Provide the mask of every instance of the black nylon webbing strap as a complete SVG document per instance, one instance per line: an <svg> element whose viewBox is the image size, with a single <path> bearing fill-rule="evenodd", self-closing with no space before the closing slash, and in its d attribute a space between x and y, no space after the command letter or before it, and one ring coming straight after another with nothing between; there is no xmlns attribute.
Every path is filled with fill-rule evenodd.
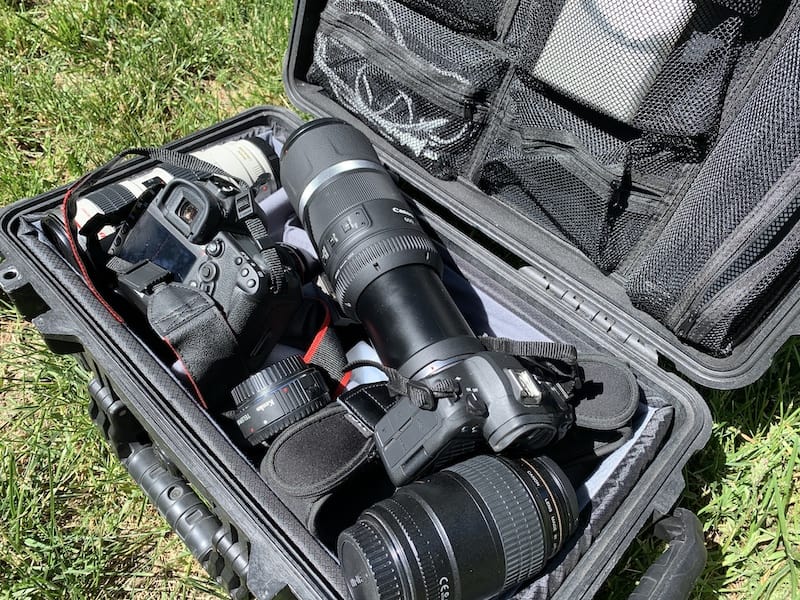
<svg viewBox="0 0 800 600"><path fill-rule="evenodd" d="M199 159L189 154L156 147L143 147L141 148L132 148L122 152L121 155L132 154L136 154L157 160L161 162L169 164L196 172L198 174L204 173L222 176L229 179L237 184L241 190L247 190L250 186L244 181L231 175L224 170L211 163Z"/></svg>
<svg viewBox="0 0 800 600"><path fill-rule="evenodd" d="M561 361L571 366L577 365L577 350L573 345L539 341L520 341L507 338L499 338L486 336L478 338L487 350L516 356Z"/></svg>
<svg viewBox="0 0 800 600"><path fill-rule="evenodd" d="M244 223L248 230L251 236L256 242L265 261L270 278L271 286L273 292L277 293L283 290L286 284L286 280L282 262L276 250L271 244L268 232L261 219L255 217L244 219Z"/></svg>
<svg viewBox="0 0 800 600"><path fill-rule="evenodd" d="M226 399L233 384L244 379L247 375L235 337L219 308L210 296L198 290L172 282L154 291L148 305L148 320L153 330L176 350L185 368L197 385L210 408L218 407Z"/></svg>
<svg viewBox="0 0 800 600"><path fill-rule="evenodd" d="M480 340L487 350L504 353L517 357L530 368L544 370L554 382L558 382L568 396L581 387L582 381L579 368L576 348L572 345L552 342L536 341L520 341L507 338L497 338L483 335ZM566 411L567 407L555 393L554 398Z"/></svg>
<svg viewBox="0 0 800 600"><path fill-rule="evenodd" d="M373 361L361 360L352 362L345 366L345 372L361 367L374 367L385 373L388 378L387 387L392 395L399 395L408 397L414 405L423 410L433 410L436 406L436 401L441 398L456 397L462 392L457 381L450 379L439 380L432 388L421 382L409 379L401 374L398 370Z"/></svg>

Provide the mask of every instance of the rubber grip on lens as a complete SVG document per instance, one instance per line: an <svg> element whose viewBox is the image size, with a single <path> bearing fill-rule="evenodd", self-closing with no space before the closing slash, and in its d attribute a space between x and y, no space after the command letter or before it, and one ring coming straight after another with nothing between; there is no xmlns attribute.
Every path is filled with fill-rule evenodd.
<svg viewBox="0 0 800 600"><path fill-rule="evenodd" d="M474 488L476 495L481 498L497 529L505 557L506 568L503 589L507 589L523 581L530 579L542 569L547 554L545 546L546 539L540 515L526 487L508 465L496 457L486 456L478 456L445 469L458 475Z"/></svg>

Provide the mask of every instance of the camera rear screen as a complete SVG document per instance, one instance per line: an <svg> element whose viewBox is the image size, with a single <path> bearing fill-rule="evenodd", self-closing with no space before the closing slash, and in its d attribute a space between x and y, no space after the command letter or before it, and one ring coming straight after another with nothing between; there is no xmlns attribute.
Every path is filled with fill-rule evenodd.
<svg viewBox="0 0 800 600"><path fill-rule="evenodd" d="M120 258L132 263L137 263L143 260L149 260L166 270L172 273L176 280L182 282L196 261L196 255L181 239L167 229L151 212L147 211L142 216L128 235L121 249L118 254Z"/></svg>

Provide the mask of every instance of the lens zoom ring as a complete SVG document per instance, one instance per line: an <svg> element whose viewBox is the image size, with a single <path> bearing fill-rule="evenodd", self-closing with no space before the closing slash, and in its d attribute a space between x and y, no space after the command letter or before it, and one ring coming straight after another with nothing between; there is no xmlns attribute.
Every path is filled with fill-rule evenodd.
<svg viewBox="0 0 800 600"><path fill-rule="evenodd" d="M386 183L387 175L378 171L371 173L361 170L341 174L335 179L336 183L323 189L324 199L327 205L324 211L329 223L334 221L345 212L349 211L355 206L386 195Z"/></svg>
<svg viewBox="0 0 800 600"><path fill-rule="evenodd" d="M503 590L531 578L543 568L545 560L545 538L540 515L526 487L505 463L494 457L486 456L478 456L445 470L458 474L469 483L485 504L497 528L505 557L506 571Z"/></svg>
<svg viewBox="0 0 800 600"><path fill-rule="evenodd" d="M431 241L427 236L409 234L395 236L390 238L378 240L370 244L351 258L340 267L336 276L335 287L335 294L337 299L342 305L353 304L358 298L347 298L352 283L364 268L374 264L384 257L405 252L427 252L432 260L440 260L438 251ZM413 264L419 261L413 259L405 264Z"/></svg>
<svg viewBox="0 0 800 600"><path fill-rule="evenodd" d="M374 579L379 600L402 600L402 589L399 574L392 556L385 543L370 524L363 521L359 521L348 529L346 535L350 538L350 542L359 549ZM358 582L348 582L351 588Z"/></svg>

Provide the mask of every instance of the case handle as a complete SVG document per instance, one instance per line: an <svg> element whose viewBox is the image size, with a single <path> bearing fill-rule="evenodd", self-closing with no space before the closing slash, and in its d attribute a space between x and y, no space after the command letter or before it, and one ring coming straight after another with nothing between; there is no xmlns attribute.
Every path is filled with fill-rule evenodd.
<svg viewBox="0 0 800 600"><path fill-rule="evenodd" d="M628 600L684 600L688 598L706 564L707 554L703 536L702 526L697 516L692 512L683 508L676 508L672 515L662 519L655 524L654 533L657 537L670 543L668 549L650 566Z"/></svg>

